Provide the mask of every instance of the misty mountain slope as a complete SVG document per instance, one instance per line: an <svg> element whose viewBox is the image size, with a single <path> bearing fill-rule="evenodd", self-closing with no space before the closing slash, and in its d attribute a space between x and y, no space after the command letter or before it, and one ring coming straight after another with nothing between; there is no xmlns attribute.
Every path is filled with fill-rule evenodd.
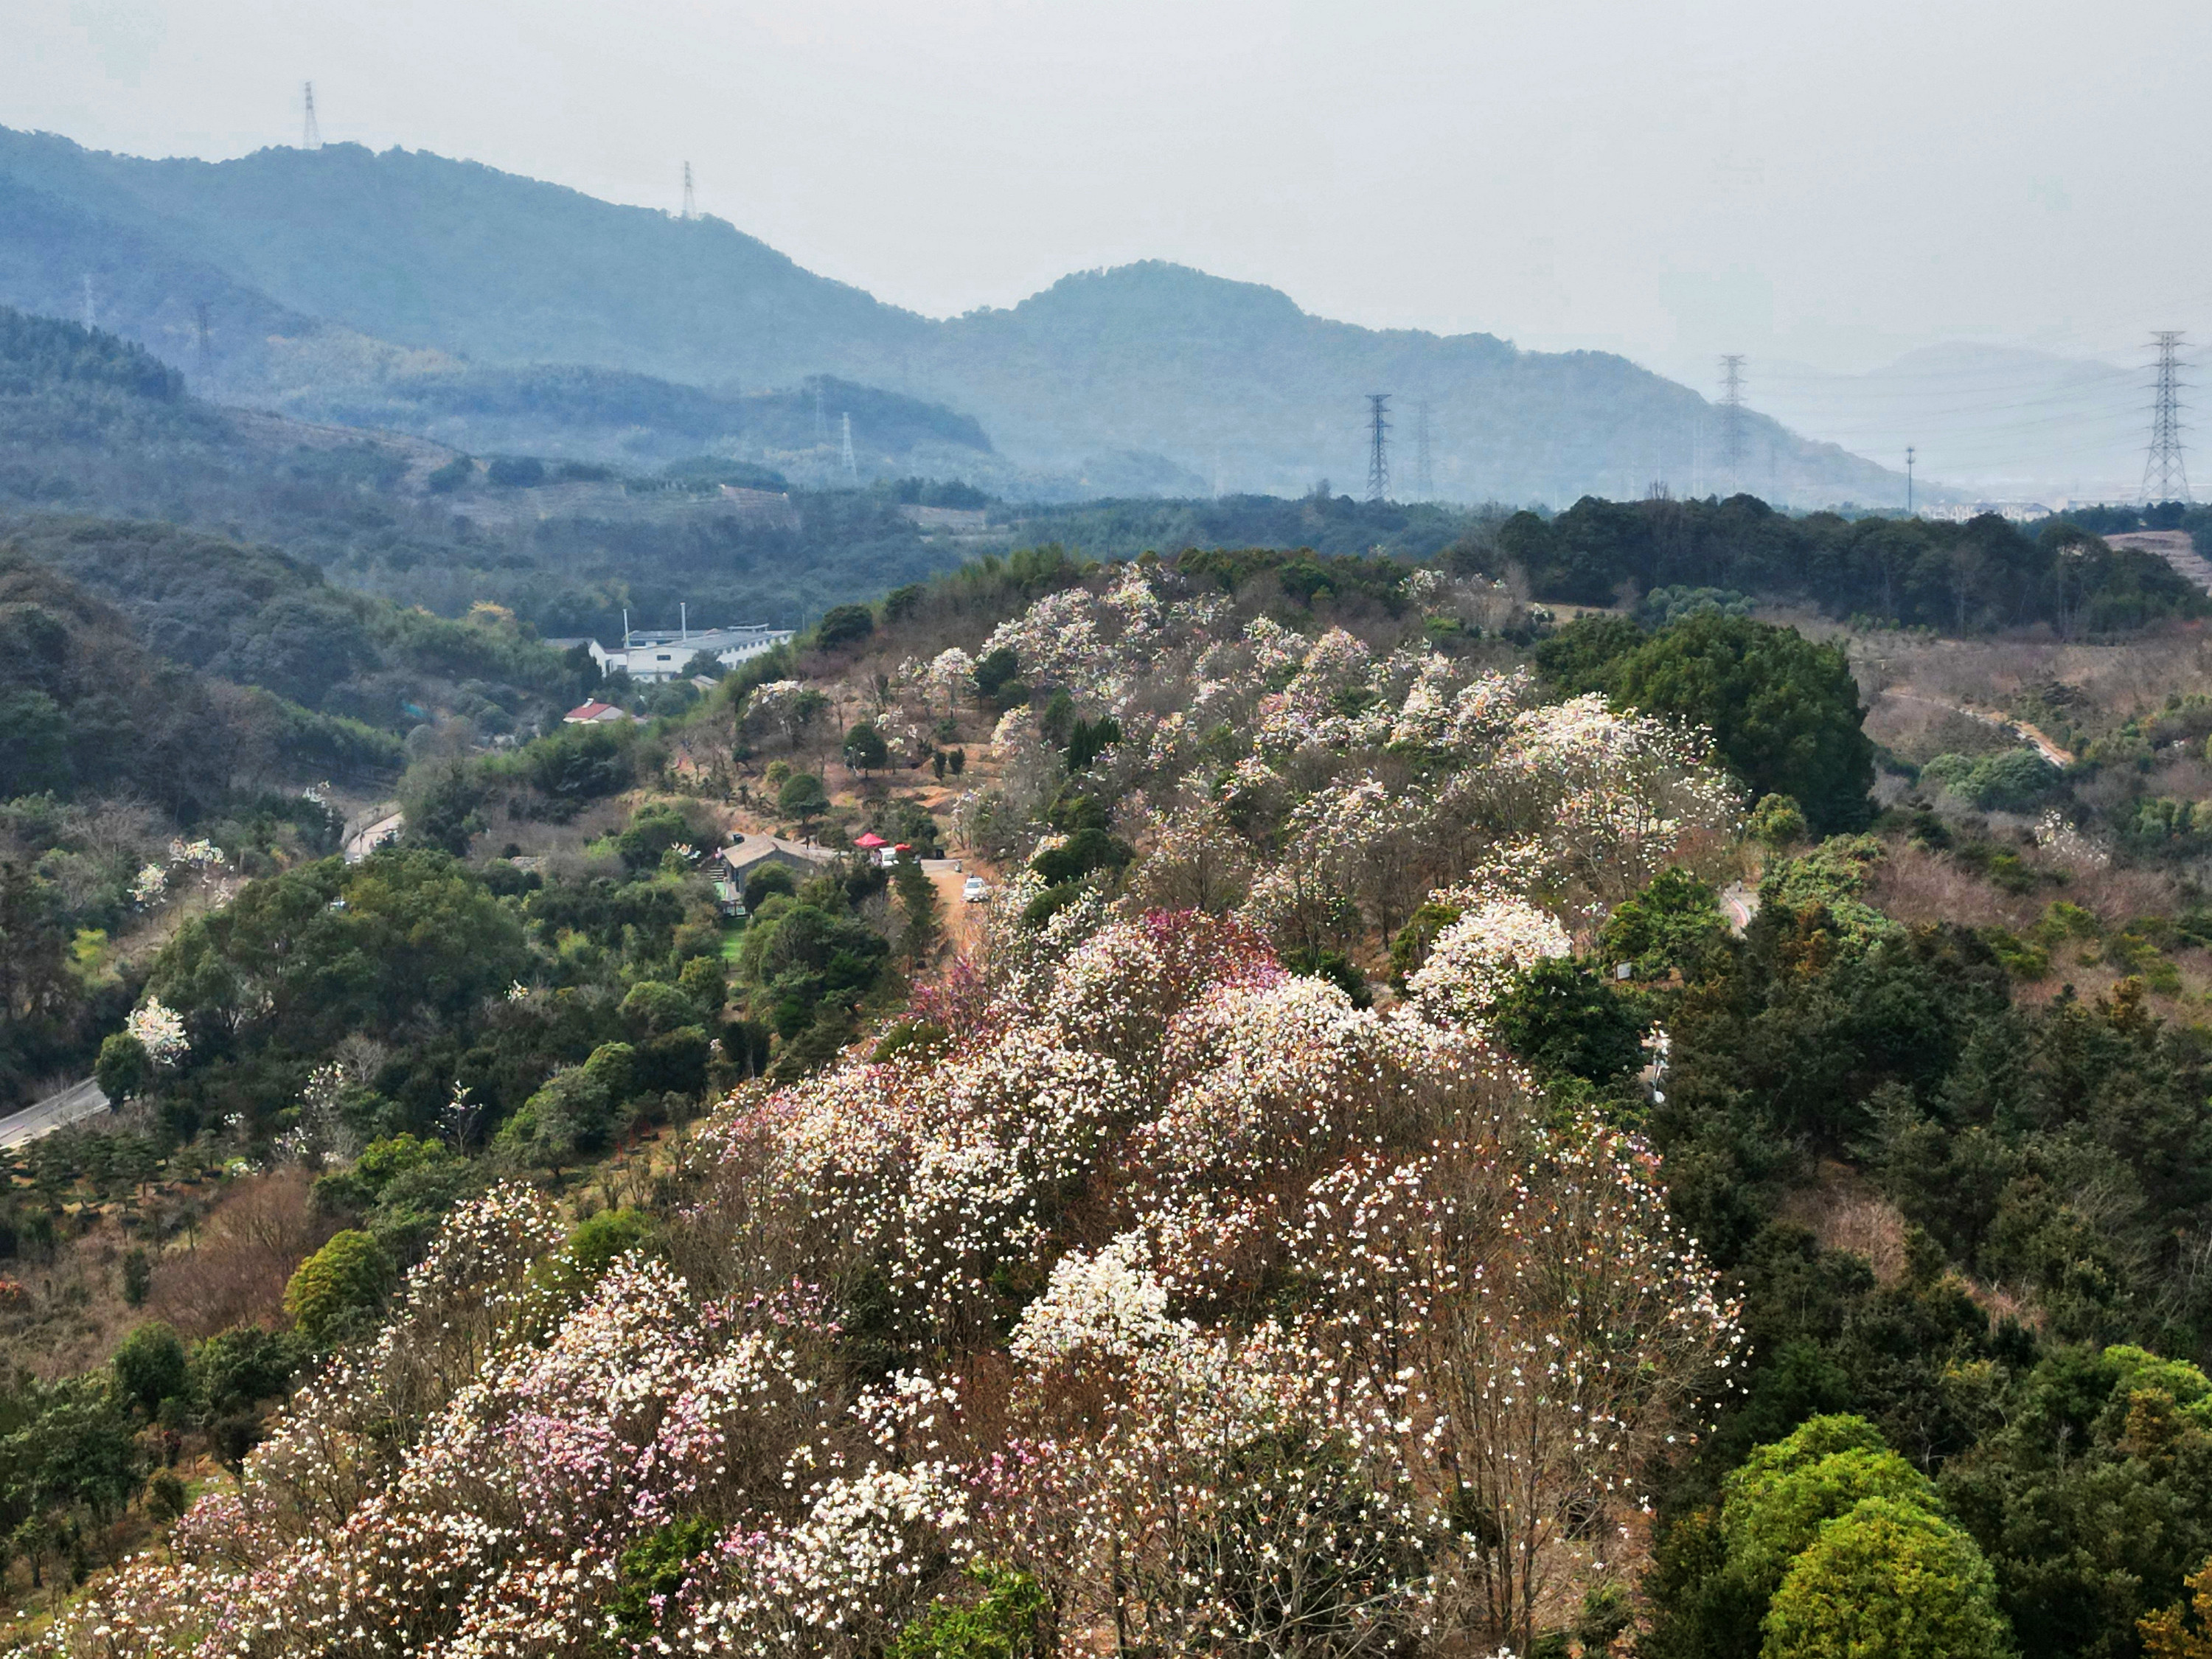
<svg viewBox="0 0 2212 1659"><path fill-rule="evenodd" d="M314 319L292 311L191 250L190 238L106 216L28 184L0 167L0 301L40 314L82 319L88 278L95 320L118 327L174 365L198 376L198 307L209 308L211 346L220 366L258 375L264 366L269 337L307 335L316 329Z"/></svg>
<svg viewBox="0 0 2212 1659"><path fill-rule="evenodd" d="M870 477L884 469L911 471L927 462L971 471L990 469L992 443L975 420L944 406L824 376L818 406L813 381L788 390L732 394L635 373L579 365L484 368L450 362L364 380L317 383L303 376L283 395L284 406L306 417L414 433L476 452L613 460L637 466L726 451L804 477L842 477L842 415L851 415L860 465Z"/></svg>
<svg viewBox="0 0 2212 1659"><path fill-rule="evenodd" d="M129 226L190 235L208 258L290 307L401 344L439 347L495 363L572 362L629 369L698 383L781 383L827 368L816 343L850 337L856 346L890 347L918 339L925 320L820 276L718 220L681 222L658 212L602 202L572 190L425 153L332 144L313 151L275 148L221 164L180 159L153 161L90 152L56 137L0 131L0 170Z"/></svg>
<svg viewBox="0 0 2212 1659"><path fill-rule="evenodd" d="M1789 362L1769 365L1752 393L1760 406L1798 430L1819 433L1863 453L1900 456L1907 443L1917 447L1923 477L1998 497L2038 492L2131 496L2142 473L2148 417L2147 374L2141 367L1980 343L1951 342L1917 349L1863 374L1836 374Z"/></svg>
<svg viewBox="0 0 2212 1659"><path fill-rule="evenodd" d="M599 202L574 191L415 151L269 149L222 164L94 154L58 137L0 131L0 173L109 223L301 315L402 348L463 356L481 368L573 363L714 388L784 386L826 373L949 405L980 421L996 449L1022 465L1080 473L1214 478L1232 488L1299 491L1322 475L1357 489L1365 480L1364 392L1397 394L1398 493L1415 487L1415 402L1431 401L1434 486L1443 495L1565 501L1583 493L1638 494L1654 478L1700 491L1750 489L1780 500L1885 499L1899 491L1882 469L1749 416L1742 467L1723 471L1716 415L1697 394L1607 353L1525 353L1495 337L1376 331L1310 316L1279 291L1154 262L1068 278L1018 306L936 323L814 274L732 226ZM340 395L390 372L337 363L320 386L290 374L286 395Z"/></svg>
<svg viewBox="0 0 2212 1659"><path fill-rule="evenodd" d="M1156 262L1069 276L1012 309L977 312L947 323L933 365L948 401L987 410L996 428L1066 451L1142 444L1182 457L1204 473L1216 464L1227 481L1295 495L1321 476L1358 494L1366 482L1367 392L1392 392L1394 494L1410 498L1415 490L1420 403L1428 402L1433 477L1437 493L1460 500L1544 498L1562 503L1588 491L1635 497L1656 478L1677 489L1726 490L1717 415L1698 394L1609 353L1527 353L1491 336L1372 330L1308 315L1280 291ZM1742 487L1779 496L1889 494L1883 470L1826 446L1812 445L1765 418L1748 415Z"/></svg>

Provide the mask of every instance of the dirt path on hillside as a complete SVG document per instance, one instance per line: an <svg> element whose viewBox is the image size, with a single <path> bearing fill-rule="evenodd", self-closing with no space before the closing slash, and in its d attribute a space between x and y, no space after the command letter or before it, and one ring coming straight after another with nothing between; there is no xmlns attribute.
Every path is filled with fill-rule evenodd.
<svg viewBox="0 0 2212 1659"><path fill-rule="evenodd" d="M1879 696L1954 712L1982 724L2004 731L2028 743L2051 765L2062 768L2072 764L2075 757L2031 723L2018 720L2002 714L1914 692L1887 688Z"/></svg>

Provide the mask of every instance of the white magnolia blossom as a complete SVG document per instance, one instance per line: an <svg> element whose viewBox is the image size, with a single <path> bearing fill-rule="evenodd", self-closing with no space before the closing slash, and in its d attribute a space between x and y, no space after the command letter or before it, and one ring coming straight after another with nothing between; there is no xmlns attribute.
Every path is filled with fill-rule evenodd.
<svg viewBox="0 0 2212 1659"><path fill-rule="evenodd" d="M374 1340L336 1356L281 1414L236 1482L209 1490L163 1543L89 1585L33 1644L48 1656L321 1653L459 1659L592 1651L854 1659L891 1650L976 1561L1033 1574L1066 1644L1166 1654L1489 1652L1576 1601L1641 1507L1639 1474L1679 1436L1698 1434L1741 1364L1739 1310L1669 1212L1658 1158L1634 1135L1537 1097L1490 1026L1512 977L1570 949L1564 915L1735 819L1739 805L1700 736L1587 698L1545 706L1528 674L1479 672L1417 639L1383 655L1340 628L1303 633L1139 565L1048 594L971 647L1013 651L1024 676L1121 719L1123 739L1082 781L1150 861L1032 921L1043 883L1018 856L948 969L918 979L896 1036L782 1085L747 1085L655 1162L670 1194L653 1248L588 1272L562 1244L573 1218L528 1188L502 1188L453 1212ZM1028 851L1068 775L1024 708L1006 715L963 827L998 801ZM1440 881L1432 900L1454 913L1395 1004L1378 1010L1285 963L1372 954ZM927 723L919 697L968 684L974 660L954 649L902 676L901 719ZM150 1052L181 1054L182 1021L150 999L131 1018ZM795 730L805 685L759 687L749 713ZM469 1139L478 1112L455 1087L445 1131ZM1466 608L1457 586L1422 579L1408 597Z"/></svg>
<svg viewBox="0 0 2212 1659"><path fill-rule="evenodd" d="M1433 1017L1477 1022L1488 1017L1516 974L1543 960L1570 955L1570 939L1559 921L1550 914L1518 898L1492 896L1471 905L1437 934L1425 963L1407 981L1408 990Z"/></svg>
<svg viewBox="0 0 2212 1659"><path fill-rule="evenodd" d="M1044 1293L1025 1309L1010 1342L1010 1353L1024 1364L1040 1364L1068 1358L1088 1348L1110 1357L1127 1358L1189 1328L1168 1319L1169 1292L1165 1283L1138 1263L1144 1244L1136 1236L1124 1236L1094 1255L1072 1249L1055 1263Z"/></svg>
<svg viewBox="0 0 2212 1659"><path fill-rule="evenodd" d="M149 996L126 1017L125 1030L141 1043L149 1056L157 1063L168 1064L180 1060L189 1051L190 1045L182 1017L155 997Z"/></svg>
<svg viewBox="0 0 2212 1659"><path fill-rule="evenodd" d="M228 860L221 848L204 837L190 841L176 838L170 842L168 850L170 864L185 866L197 872L211 872L224 867Z"/></svg>

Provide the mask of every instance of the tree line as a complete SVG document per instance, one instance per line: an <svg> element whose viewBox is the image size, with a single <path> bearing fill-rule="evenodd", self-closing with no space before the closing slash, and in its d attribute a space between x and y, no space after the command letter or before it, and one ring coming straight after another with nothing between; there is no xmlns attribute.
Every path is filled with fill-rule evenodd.
<svg viewBox="0 0 2212 1659"><path fill-rule="evenodd" d="M1517 512L1498 527L1492 545L1469 544L1455 556L1464 561L1498 557L1523 568L1538 597L1602 606L1671 586L1705 587L1814 605L1832 615L1962 634L2045 624L2063 637L2112 634L2162 620L2206 615L2208 600L2156 555L2111 548L2079 526L2057 519L2031 529L1988 514L1961 525L1921 519L1784 514L1748 495L1720 501L1609 501L1587 497L1553 519Z"/></svg>

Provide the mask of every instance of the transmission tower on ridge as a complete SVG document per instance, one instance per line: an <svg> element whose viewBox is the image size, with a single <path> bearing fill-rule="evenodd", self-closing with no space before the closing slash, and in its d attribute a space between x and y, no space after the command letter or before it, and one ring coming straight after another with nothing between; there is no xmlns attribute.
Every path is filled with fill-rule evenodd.
<svg viewBox="0 0 2212 1659"><path fill-rule="evenodd" d="M1732 487L1741 474L1743 447L1743 415L1741 369L1747 357L1742 354L1726 354L1718 359L1723 371L1723 457Z"/></svg>
<svg viewBox="0 0 2212 1659"><path fill-rule="evenodd" d="M828 433L824 405L823 376L814 376L813 389L814 408L814 434L817 444L826 443Z"/></svg>
<svg viewBox="0 0 2212 1659"><path fill-rule="evenodd" d="M197 303L196 311L198 348L198 366L201 395L205 398L212 389L213 370L209 304L204 301Z"/></svg>
<svg viewBox="0 0 2212 1659"><path fill-rule="evenodd" d="M682 177L682 205L680 218L689 222L697 217L692 167L687 159L683 164Z"/></svg>
<svg viewBox="0 0 2212 1659"><path fill-rule="evenodd" d="M304 83L303 104L302 148L313 150L319 148L320 141L312 80Z"/></svg>
<svg viewBox="0 0 2212 1659"><path fill-rule="evenodd" d="M1389 491L1388 435L1391 425L1388 415L1389 393L1366 393L1370 407L1370 453L1368 481L1368 500L1379 502L1387 499Z"/></svg>
<svg viewBox="0 0 2212 1659"><path fill-rule="evenodd" d="M2158 352L2152 428L2142 483L2142 502L2147 506L2166 501L2190 501L2191 498L2186 477L2181 438L2179 357L2182 331L2155 331L2152 337Z"/></svg>
<svg viewBox="0 0 2212 1659"><path fill-rule="evenodd" d="M1415 473L1414 481L1416 500L1430 501L1435 499L1432 465L1429 401L1424 398L1417 405Z"/></svg>
<svg viewBox="0 0 2212 1659"><path fill-rule="evenodd" d="M93 276L88 270L82 275L82 325L88 331L97 327L97 316L95 304Z"/></svg>
<svg viewBox="0 0 2212 1659"><path fill-rule="evenodd" d="M849 411L842 415L842 463L848 483L857 484L857 465L852 435L852 426Z"/></svg>

